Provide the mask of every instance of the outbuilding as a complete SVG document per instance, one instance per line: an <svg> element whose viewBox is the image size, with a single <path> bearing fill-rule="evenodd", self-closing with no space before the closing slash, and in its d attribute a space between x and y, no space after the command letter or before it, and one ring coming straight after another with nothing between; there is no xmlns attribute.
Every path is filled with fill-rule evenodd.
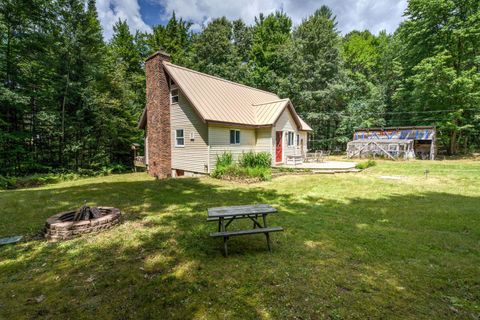
<svg viewBox="0 0 480 320"><path fill-rule="evenodd" d="M355 130L352 141L347 144L347 155L349 158L360 157L358 158L367 157L382 156L393 159L411 159L413 158L434 160L436 153L436 129L432 126L414 126L410 127L398 127L376 128L360 128Z"/></svg>

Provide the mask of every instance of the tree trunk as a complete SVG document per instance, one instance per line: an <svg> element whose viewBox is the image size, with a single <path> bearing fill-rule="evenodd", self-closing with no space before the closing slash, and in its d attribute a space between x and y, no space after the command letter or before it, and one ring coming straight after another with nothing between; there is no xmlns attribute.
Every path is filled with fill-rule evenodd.
<svg viewBox="0 0 480 320"><path fill-rule="evenodd" d="M36 89L36 85L33 85L33 94L31 98L31 105L32 109L31 120L31 132L32 140L33 156L33 160L36 164L38 160L37 151L37 123L36 118L37 114L37 110Z"/></svg>
<svg viewBox="0 0 480 320"><path fill-rule="evenodd" d="M61 139L59 156L59 160L60 164L63 168L64 165L63 161L64 163L63 155L65 143L65 108L68 90L69 84L69 66L67 66L66 84L62 101L61 118Z"/></svg>
<svg viewBox="0 0 480 320"><path fill-rule="evenodd" d="M455 129L452 133L450 140L449 154L452 155L454 155L456 152L457 136L457 132Z"/></svg>

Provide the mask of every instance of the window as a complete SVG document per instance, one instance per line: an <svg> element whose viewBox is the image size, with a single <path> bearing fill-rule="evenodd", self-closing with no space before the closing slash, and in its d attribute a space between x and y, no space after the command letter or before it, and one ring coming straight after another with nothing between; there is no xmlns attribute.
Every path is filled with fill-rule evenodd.
<svg viewBox="0 0 480 320"><path fill-rule="evenodd" d="M172 89L171 92L171 103L178 103L179 99L179 93L178 89Z"/></svg>
<svg viewBox="0 0 480 320"><path fill-rule="evenodd" d="M185 143L184 133L184 129L176 129L175 132L175 146L178 147L184 147Z"/></svg>
<svg viewBox="0 0 480 320"><path fill-rule="evenodd" d="M240 144L240 130L230 130L230 144Z"/></svg>
<svg viewBox="0 0 480 320"><path fill-rule="evenodd" d="M293 146L294 144L294 132L288 132L287 135L287 146Z"/></svg>
<svg viewBox="0 0 480 320"><path fill-rule="evenodd" d="M300 136L301 135L297 134L296 145L299 146L300 146Z"/></svg>

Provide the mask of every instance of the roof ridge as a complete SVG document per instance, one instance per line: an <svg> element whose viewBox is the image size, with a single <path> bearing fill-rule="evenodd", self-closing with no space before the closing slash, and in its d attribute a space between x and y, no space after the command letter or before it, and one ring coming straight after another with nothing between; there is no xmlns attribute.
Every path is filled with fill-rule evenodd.
<svg viewBox="0 0 480 320"><path fill-rule="evenodd" d="M287 101L291 99L288 98L285 98L281 99L273 100L269 101L260 103L252 104L252 106L258 106L268 104L284 101Z"/></svg>
<svg viewBox="0 0 480 320"><path fill-rule="evenodd" d="M174 64L170 62L166 61L163 62L163 63L188 71L202 75L215 79L230 83L236 85L251 89L262 92L270 94L279 97L276 94L271 92L260 89L242 84L237 82L232 81L219 77L215 76L205 73Z"/></svg>

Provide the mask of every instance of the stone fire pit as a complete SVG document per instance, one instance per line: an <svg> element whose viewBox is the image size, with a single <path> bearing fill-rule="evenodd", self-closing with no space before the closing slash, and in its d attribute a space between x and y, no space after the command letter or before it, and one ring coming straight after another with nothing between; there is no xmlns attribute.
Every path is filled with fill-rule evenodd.
<svg viewBox="0 0 480 320"><path fill-rule="evenodd" d="M84 234L100 232L110 228L119 223L120 215L120 210L112 207L94 207L82 206L79 210L62 212L54 215L47 219L45 226L45 237L49 240L54 241L67 240Z"/></svg>

